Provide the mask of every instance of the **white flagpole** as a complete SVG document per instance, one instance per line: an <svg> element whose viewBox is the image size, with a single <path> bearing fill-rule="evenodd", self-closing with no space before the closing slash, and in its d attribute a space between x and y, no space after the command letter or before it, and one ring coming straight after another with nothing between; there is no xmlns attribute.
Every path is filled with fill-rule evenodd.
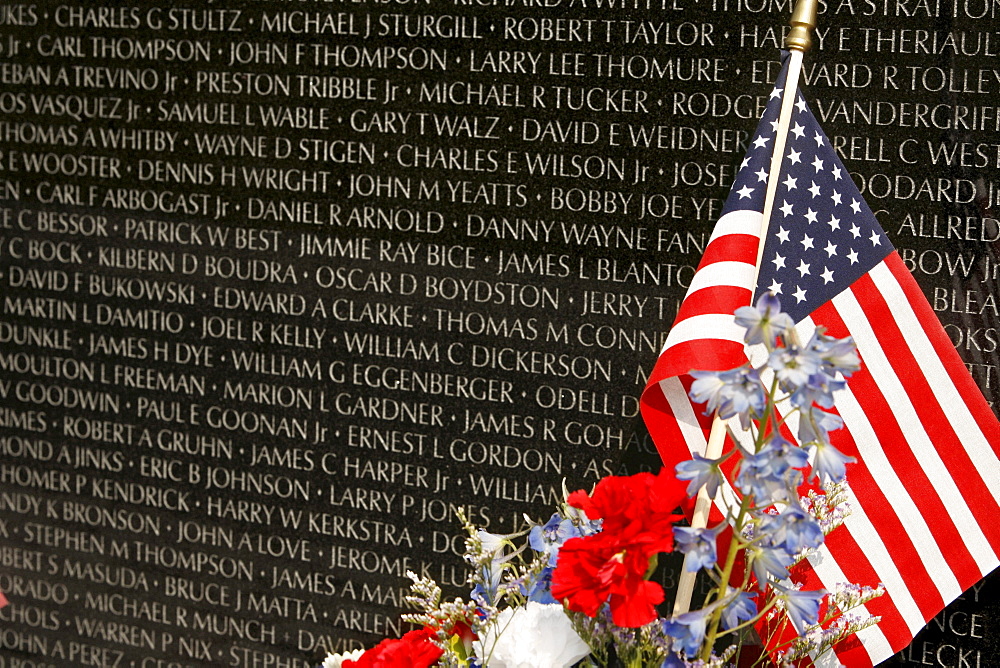
<svg viewBox="0 0 1000 668"><path fill-rule="evenodd" d="M768 179L756 261L754 286L759 274L764 247L779 180L779 175L793 108L795 101L804 53L811 45L810 31L816 26L817 0L798 0L790 21L792 28L785 40L785 48L790 51L788 71L779 116ZM672 613L679 614L689 611L697 573L687 571L687 558L678 583L678 588ZM715 415L704 456L715 460L721 456L726 434L726 422ZM699 491L691 522L692 528L703 528L707 526L712 501L703 486Z"/></svg>

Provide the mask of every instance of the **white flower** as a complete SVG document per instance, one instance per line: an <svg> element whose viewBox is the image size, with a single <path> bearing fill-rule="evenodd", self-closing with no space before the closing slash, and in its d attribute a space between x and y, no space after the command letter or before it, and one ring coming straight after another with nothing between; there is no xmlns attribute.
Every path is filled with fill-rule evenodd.
<svg viewBox="0 0 1000 668"><path fill-rule="evenodd" d="M500 613L493 624L481 634L481 640L475 642L476 655L480 657L487 668L568 668L590 653L587 645L575 631L561 604L543 604L529 601L524 607L508 608Z"/></svg>
<svg viewBox="0 0 1000 668"><path fill-rule="evenodd" d="M345 660L350 660L355 661L359 660L364 652L364 649L357 649L349 652L334 654L329 654L324 661L321 668L340 668Z"/></svg>

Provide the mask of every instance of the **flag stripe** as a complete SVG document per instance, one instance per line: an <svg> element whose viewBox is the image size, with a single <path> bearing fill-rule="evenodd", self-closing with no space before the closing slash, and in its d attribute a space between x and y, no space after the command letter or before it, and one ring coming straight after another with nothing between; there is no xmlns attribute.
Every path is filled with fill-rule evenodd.
<svg viewBox="0 0 1000 668"><path fill-rule="evenodd" d="M745 209L738 209L724 214L717 222L710 237L710 242L721 237L732 234L749 235L759 239L763 216L761 212ZM755 262L756 252L750 262Z"/></svg>
<svg viewBox="0 0 1000 668"><path fill-rule="evenodd" d="M969 568L959 547L964 542L983 575L995 565L996 555L979 526L995 520L1000 512L988 493L973 500L966 497L975 493L982 483L976 468L971 464L945 417L924 375L911 372L920 365L910 347L923 338L922 329L915 332L910 329L905 337L897 327L900 308L890 314L882 293L891 289L887 284L877 285L871 277L859 279L854 290L865 290L864 305L867 317L852 318L851 332L876 381L889 400L894 415L901 416L906 442L916 455L918 464L945 505L945 514L938 521L945 522L949 517L959 531L957 544L948 541L940 545L943 549L954 548L952 568L960 572ZM887 343L893 355L869 359L865 349L881 350L879 339ZM950 596L942 590L946 603L961 594L961 589ZM870 326L877 322L879 329L877 335ZM956 483L956 478L963 481L961 490ZM872 273L878 275L878 267ZM835 300L839 309L842 304Z"/></svg>
<svg viewBox="0 0 1000 668"><path fill-rule="evenodd" d="M730 261L726 262L720 261L700 268L693 278L688 290L688 295L686 299L693 297L697 299L696 293L701 290L711 290L719 286L728 287L737 287L746 292L746 305L750 304L750 295L745 286L753 281L755 269L752 263Z"/></svg>
<svg viewBox="0 0 1000 668"><path fill-rule="evenodd" d="M861 500L858 495L871 494L878 485L862 466L849 466L850 493L849 504L851 511L843 526L828 536L821 555L813 564L827 589L840 582L881 583L886 584L888 594L869 604L872 613L882 615L885 619L882 625L887 634L890 625L898 630L892 636L896 638L922 627L926 613L917 605L912 592L913 586L922 586L934 593L935 587L922 565L917 550L892 508L879 492L871 499ZM866 417L852 395L839 395L838 401L844 405L843 416L850 426L858 431L871 430ZM839 565L847 575L846 580L828 569ZM848 448L842 448L846 455L852 451ZM866 512L866 507L872 507L873 513ZM844 438L838 445L843 446Z"/></svg>
<svg viewBox="0 0 1000 668"><path fill-rule="evenodd" d="M876 582L878 578L857 542L853 539L848 531L838 531L844 535L845 549L855 556L848 560L838 560L833 558L828 545L821 546L815 555L808 558L809 562L826 589L830 590L841 584L859 582ZM864 630L861 635L864 644L860 651L856 648L845 649L849 653L836 652L842 660L852 657L844 662L853 667L871 666L874 662L873 654L886 656L892 653L892 648L883 631L884 626L906 626L903 620L891 602L891 597L886 594L866 604L865 609L872 615L882 615L883 621L879 624ZM874 609L873 602L879 602L881 610Z"/></svg>
<svg viewBox="0 0 1000 668"><path fill-rule="evenodd" d="M703 430L696 416L691 403L687 398L686 392L678 377L671 377L661 382L664 394L676 419L680 433L686 444L689 452L704 455L706 450L707 440Z"/></svg>
<svg viewBox="0 0 1000 668"><path fill-rule="evenodd" d="M902 572L909 565L898 563L870 517L866 512L863 504L856 500L851 509L851 514L844 523L849 531L851 538L857 545L863 545L865 554L872 568L878 576L878 581L884 584L894 606L909 630L914 633L924 626L926 620L906 581L908 575ZM836 542L831 542L831 552L838 546ZM841 561L845 555L835 555Z"/></svg>
<svg viewBox="0 0 1000 668"><path fill-rule="evenodd" d="M672 468L679 462L689 458L689 453L675 446L679 443L686 443L682 430L683 423L671 414L668 401L670 381L680 382L676 376L662 381L665 385L657 392L650 392L645 394L642 400L641 409L651 437L666 467Z"/></svg>
<svg viewBox="0 0 1000 668"><path fill-rule="evenodd" d="M760 236L744 233L741 229L733 232L712 238L705 249L699 265L699 269L714 263L736 261L747 263L753 268L756 260L756 254Z"/></svg>
<svg viewBox="0 0 1000 668"><path fill-rule="evenodd" d="M901 568L905 569L902 580L934 592L939 586L930 579L924 563L928 561L946 566L929 527L900 480L879 443L899 437L891 422L880 420L878 429L883 433L878 435L867 415L890 414L879 389L864 366L851 377L851 385L836 395L837 412L845 422L845 427L830 434L835 444L843 453L860 458L864 466L848 465L848 476L855 498L850 507L861 507L866 514L849 516L845 525L869 540L874 535L880 544L880 551L888 557L877 565L881 581L886 582ZM801 338L817 325L822 325L829 335L841 338L850 334L833 305L828 303L815 312L816 319L806 318L797 325ZM922 625L923 619L936 603L932 602L925 608L918 607L916 616L908 606L911 620ZM958 587L953 578L944 577L944 587ZM906 590L896 589L895 598L903 596ZM858 396L865 397L866 407L859 403ZM937 597L936 604L940 605L943 598Z"/></svg>
<svg viewBox="0 0 1000 668"><path fill-rule="evenodd" d="M964 500L953 485L947 485L948 478L932 468L935 456L926 451L934 448L916 418L902 424L895 416L906 416L915 410L877 337L861 313L862 308L851 290L833 300L837 309L850 322L849 330L857 343L867 371L852 384L874 408L878 401L878 412L869 408L867 413L881 416L872 434L863 439L868 446L863 454L867 467L887 496L888 503L901 518L904 526L931 575L940 598L932 597L926 586L921 588L925 620L962 592L945 555L970 564L970 555L962 547L961 523L948 516L956 501L969 512ZM905 344L888 338L886 330L891 324L879 321L880 332L894 361L904 354ZM882 444L890 442L896 445L890 452L885 453ZM921 561L911 562L900 559L901 564L916 567ZM877 297L865 293L864 298L869 301ZM924 517L935 517L935 522L925 522Z"/></svg>
<svg viewBox="0 0 1000 668"><path fill-rule="evenodd" d="M989 511L996 518L1000 512L1000 468L996 463L996 456L965 401L926 336L923 322L911 307L894 275L888 267L882 266L872 272L872 277L879 290L894 305L893 316L904 330L919 332L920 336L908 337L915 361L940 405L955 437L955 444L970 458L966 468L970 468L977 474L970 482L976 487L971 490L976 499L987 502L990 496L994 501ZM956 471L956 477L965 475L967 471Z"/></svg>
<svg viewBox="0 0 1000 668"><path fill-rule="evenodd" d="M963 402L969 410L981 432L989 438L994 450L993 468L998 468L995 457L1000 456L1000 425L987 403L983 400L978 387L972 377L967 371L951 340L943 328L937 325L936 316L927 301L916 282L897 254L892 254L885 259L886 266L896 279L907 300L921 322L928 323L924 329L934 353L942 362L955 387L959 390Z"/></svg>
<svg viewBox="0 0 1000 668"><path fill-rule="evenodd" d="M688 300L683 303L676 317L678 323L689 318L701 315L717 315L721 313L726 313L725 308L730 307L729 315L740 306L749 305L752 297L750 290L745 287L724 285L715 285L710 290L705 288L696 300ZM671 345L669 335L664 347L668 349Z"/></svg>
<svg viewBox="0 0 1000 668"><path fill-rule="evenodd" d="M671 330L667 340L668 349L686 342L721 340L738 343L742 350L744 329L735 324L733 315L715 314L705 314L686 319L677 323ZM710 338L706 339L706 332L711 332Z"/></svg>
<svg viewBox="0 0 1000 668"><path fill-rule="evenodd" d="M926 563L945 566L939 546L962 540L956 528L947 518L947 508L922 470L917 456L910 448L896 447L888 452L881 444L903 442L904 435L889 403L871 372L872 364L887 365L884 349L870 345L863 355L864 365L851 379L852 397L864 397L864 407L857 401L845 403L840 412L848 423L847 434L832 434L839 446L844 436L851 436L857 454L865 463L866 472L858 475L869 475L874 485L859 496L866 498L872 493L869 503L872 508L889 510L898 515L902 523L893 541L905 539L913 545ZM850 331L832 306L819 309L817 313L835 336L846 336L857 333L859 326ZM942 593L942 603L956 583L948 568L940 575L941 583L935 587ZM845 302L847 311L860 309L852 293L846 293L834 301L839 305ZM914 554L900 555L900 563L921 564ZM942 521L928 522L926 517L944 517ZM915 582L922 588L930 586L928 581ZM873 425L867 415L879 416ZM849 421L845 409L851 409Z"/></svg>
<svg viewBox="0 0 1000 668"><path fill-rule="evenodd" d="M704 455L707 448L707 438L705 428L699 421L691 403L687 398L687 393L677 377L662 381L668 384L665 396L678 417L678 422L685 441L690 452ZM725 515L725 508L730 507L738 507L740 503L739 496L728 480L724 479L716 495L715 502L716 507L720 509L720 516L714 521L720 521Z"/></svg>

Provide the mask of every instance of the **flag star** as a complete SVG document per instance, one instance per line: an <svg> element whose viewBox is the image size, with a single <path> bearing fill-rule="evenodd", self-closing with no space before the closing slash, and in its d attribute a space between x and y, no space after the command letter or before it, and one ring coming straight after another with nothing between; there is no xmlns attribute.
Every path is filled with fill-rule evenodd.
<svg viewBox="0 0 1000 668"><path fill-rule="evenodd" d="M775 259L771 261L775 266L775 270L777 270L785 268L785 258L776 253Z"/></svg>
<svg viewBox="0 0 1000 668"><path fill-rule="evenodd" d="M816 197L820 195L820 186L813 181L811 186L808 190L813 195L811 196Z"/></svg>
<svg viewBox="0 0 1000 668"><path fill-rule="evenodd" d="M827 222L830 227L832 232L840 228L840 220L832 215L830 221Z"/></svg>
<svg viewBox="0 0 1000 668"><path fill-rule="evenodd" d="M851 252L847 254L848 259L850 260L851 264L856 264L858 261L858 255L857 251L853 250Z"/></svg>
<svg viewBox="0 0 1000 668"><path fill-rule="evenodd" d="M796 107L800 113L804 113L806 108L806 103L803 97L799 97L795 104Z"/></svg>
<svg viewBox="0 0 1000 668"><path fill-rule="evenodd" d="M781 227L779 232L776 235L776 236L781 244L785 243L785 242L789 241L789 232L782 227Z"/></svg>
<svg viewBox="0 0 1000 668"><path fill-rule="evenodd" d="M821 275L824 281L824 284L827 284L833 281L833 272L828 268L824 266L824 271Z"/></svg>
<svg viewBox="0 0 1000 668"><path fill-rule="evenodd" d="M817 222L818 218L818 214L809 208L805 216L809 224Z"/></svg>
<svg viewBox="0 0 1000 668"><path fill-rule="evenodd" d="M804 136L805 128L800 124L796 122L795 126L791 130L792 133L795 134L796 138L801 138Z"/></svg>
<svg viewBox="0 0 1000 668"><path fill-rule="evenodd" d="M840 180L842 176L842 172L839 166L834 166L831 170L835 180Z"/></svg>
<svg viewBox="0 0 1000 668"><path fill-rule="evenodd" d="M770 138L762 136L758 136L754 141L754 148L760 148L766 146Z"/></svg>
<svg viewBox="0 0 1000 668"><path fill-rule="evenodd" d="M817 156L811 164L815 168L817 173L824 170L824 164L817 154Z"/></svg>
<svg viewBox="0 0 1000 668"><path fill-rule="evenodd" d="M850 206L851 206L852 211L856 214L860 213L861 209L861 206L859 201L857 200L853 200Z"/></svg>
<svg viewBox="0 0 1000 668"><path fill-rule="evenodd" d="M870 238L870 240L872 243L873 247L880 245L881 241L879 235L874 229Z"/></svg>
<svg viewBox="0 0 1000 668"><path fill-rule="evenodd" d="M768 289L772 294L777 295L782 294L782 285L775 280L777 279L772 279L772 282Z"/></svg>
<svg viewBox="0 0 1000 668"><path fill-rule="evenodd" d="M828 253L828 257L833 257L836 253L837 249L836 245L832 244L832 241L828 241L828 243L824 250Z"/></svg>
<svg viewBox="0 0 1000 668"><path fill-rule="evenodd" d="M814 136L814 140L816 141L817 146L823 146L824 144L824 140L821 134L817 131Z"/></svg>
<svg viewBox="0 0 1000 668"><path fill-rule="evenodd" d="M786 200L785 200L783 204L779 209L786 217L792 214L793 208L791 204Z"/></svg>
<svg viewBox="0 0 1000 668"><path fill-rule="evenodd" d="M779 99L783 90L783 89L779 88L775 88L772 92L769 99Z"/></svg>
<svg viewBox="0 0 1000 668"><path fill-rule="evenodd" d="M768 174L762 167L755 173L759 182L766 182Z"/></svg>
<svg viewBox="0 0 1000 668"><path fill-rule="evenodd" d="M842 204L842 197L840 193L836 191L833 191L831 197L832 200L835 205L839 205Z"/></svg>
<svg viewBox="0 0 1000 668"><path fill-rule="evenodd" d="M857 224L852 223L850 230L849 230L855 239L860 237L860 229L857 225Z"/></svg>
<svg viewBox="0 0 1000 668"><path fill-rule="evenodd" d="M775 120L770 122L771 127L773 132L777 132L779 121Z"/></svg>
<svg viewBox="0 0 1000 668"><path fill-rule="evenodd" d="M749 156L745 156L742 162L740 167L740 171L742 171L748 165L750 161L750 157Z"/></svg>
<svg viewBox="0 0 1000 668"><path fill-rule="evenodd" d="M813 238L812 238L807 235L803 235L803 237L800 243L802 244L804 250L808 250L814 248L814 242Z"/></svg>
<svg viewBox="0 0 1000 668"><path fill-rule="evenodd" d="M806 291L799 286L795 293L792 294L796 299L798 304L806 299Z"/></svg>
<svg viewBox="0 0 1000 668"><path fill-rule="evenodd" d="M738 191L737 191L740 196L740 199L749 198L754 191L754 189L746 185Z"/></svg>
<svg viewBox="0 0 1000 668"><path fill-rule="evenodd" d="M800 274L800 278L810 274L810 265L805 263L804 260L800 259L800 264L797 268Z"/></svg>
<svg viewBox="0 0 1000 668"><path fill-rule="evenodd" d="M801 162L801 152L792 149L789 153L789 159L791 164L797 164Z"/></svg>
<svg viewBox="0 0 1000 668"><path fill-rule="evenodd" d="M788 190L792 190L796 188L796 184L797 180L789 175L784 183L784 184Z"/></svg>

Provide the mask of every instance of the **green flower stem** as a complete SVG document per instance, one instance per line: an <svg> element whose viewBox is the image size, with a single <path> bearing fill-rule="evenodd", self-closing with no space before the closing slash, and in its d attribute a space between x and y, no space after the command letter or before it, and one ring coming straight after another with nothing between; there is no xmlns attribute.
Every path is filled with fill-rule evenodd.
<svg viewBox="0 0 1000 668"><path fill-rule="evenodd" d="M749 510L752 506L752 498L749 494L742 497L740 509L736 519L725 565L720 576L719 599L723 597L724 588L728 586L735 564L737 552L745 547L742 537L743 523ZM777 376L772 381L763 416L763 424L758 428L754 446L755 452L759 452L763 446L768 429L777 419L776 414L775 397L778 387ZM709 661L716 640L723 610L720 605L711 615L709 629L706 635L700 658L705 662Z"/></svg>
<svg viewBox="0 0 1000 668"><path fill-rule="evenodd" d="M741 539L739 529L734 529L724 568L720 577L719 594L721 600L724 589L728 585L734 566ZM709 629L705 639L700 658L705 662L709 661L718 632L718 628L723 610L720 605L712 614ZM740 512L737 518L737 527L741 526L744 517L749 508L750 496L745 496L742 501Z"/></svg>

